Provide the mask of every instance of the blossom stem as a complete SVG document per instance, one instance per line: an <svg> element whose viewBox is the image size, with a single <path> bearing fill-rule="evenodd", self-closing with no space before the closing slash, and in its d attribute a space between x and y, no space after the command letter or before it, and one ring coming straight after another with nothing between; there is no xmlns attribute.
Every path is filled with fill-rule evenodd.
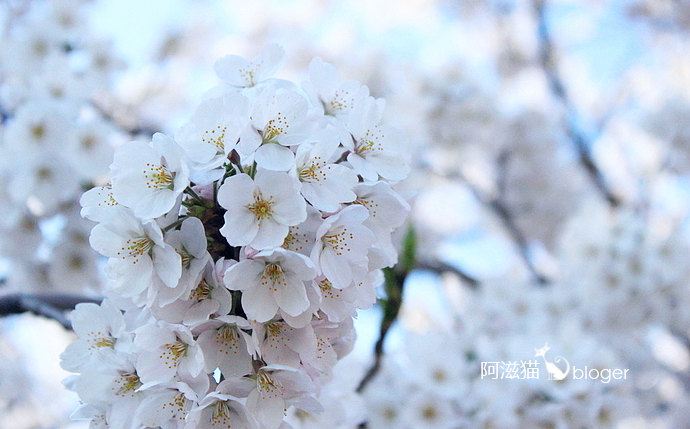
<svg viewBox="0 0 690 429"><path fill-rule="evenodd" d="M191 186L189 186L185 189L185 193L186 193L203 205L205 205L205 201L195 192Z"/></svg>
<svg viewBox="0 0 690 429"><path fill-rule="evenodd" d="M174 229L182 224L185 219L189 217L185 215L181 215L178 220L167 226L162 229L163 233L168 231Z"/></svg>

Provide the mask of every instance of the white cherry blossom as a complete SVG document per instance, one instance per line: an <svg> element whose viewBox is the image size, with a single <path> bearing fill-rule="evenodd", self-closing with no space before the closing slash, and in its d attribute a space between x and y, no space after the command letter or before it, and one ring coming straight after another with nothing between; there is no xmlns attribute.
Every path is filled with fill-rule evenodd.
<svg viewBox="0 0 690 429"><path fill-rule="evenodd" d="M179 230L172 230L165 235L165 239L168 244L173 247L180 256L182 268L181 275L178 284L175 288L171 288L159 289L155 291L158 305L164 305L169 304L181 297L190 293L194 287L198 287L204 269L207 265L211 258L207 251L207 245L205 233L202 222L198 218L190 217L183 220Z"/></svg>
<svg viewBox="0 0 690 429"><path fill-rule="evenodd" d="M338 75L336 68L331 64L325 62L319 58L314 58L309 65L309 80L306 85L307 92L316 100L315 104L324 114L339 117L346 115L367 99L369 95L369 91L367 87L356 81L352 80L342 80Z"/></svg>
<svg viewBox="0 0 690 429"><path fill-rule="evenodd" d="M127 297L134 297L150 287L157 287L156 281L170 288L175 288L182 274L182 263L181 258L174 248L164 241L162 232L156 223L152 221L141 222L132 215L123 213L119 216L112 218L109 222L96 225L92 231L89 241L92 247L101 254L110 258L108 263L111 274L112 287Z"/></svg>
<svg viewBox="0 0 690 429"><path fill-rule="evenodd" d="M340 204L353 201L356 197L352 189L358 182L357 175L352 169L340 164L336 164L333 158L339 144L339 140L331 138L325 138L313 144L303 144L298 147L296 157L296 175L302 184L301 192L307 201L316 208L328 212L335 212L340 208Z"/></svg>
<svg viewBox="0 0 690 429"><path fill-rule="evenodd" d="M362 273L367 271L368 258L367 256L368 250L374 241L374 234L362 224L370 216L364 207L357 205L347 207L326 219L319 228L316 235L316 244L313 249L311 255L312 260L321 268L321 273L331 282L334 287L341 289L350 286Z"/></svg>
<svg viewBox="0 0 690 429"><path fill-rule="evenodd" d="M222 316L226 315L231 311L232 301L232 296L219 277L219 271L224 271L227 265L223 260L219 260L215 265L209 260L203 271L202 276L193 288L187 292L188 296L186 299L179 298L170 304L152 310L160 319L173 323L183 323L189 326L195 326L206 321L214 314Z"/></svg>
<svg viewBox="0 0 690 429"><path fill-rule="evenodd" d="M132 142L119 147L115 154L114 160L111 166L111 172L113 195L118 202L130 208L136 216L146 220L158 217L166 213L173 208L178 197L189 184L189 170L181 155L181 150L172 139L160 133L156 133L153 137L151 145L140 142Z"/></svg>
<svg viewBox="0 0 690 429"><path fill-rule="evenodd" d="M283 52L272 48L252 61L227 56L215 66L224 84L209 92L198 109L172 139L156 133L151 143L131 142L116 149L109 185L99 186L82 195L80 215L96 223L88 240L96 251L107 257L108 300L101 305L79 306L72 316L79 339L63 354L63 367L78 374L65 380L66 387L77 392L83 404L73 417L89 420L91 427L129 429L138 427L287 429L307 415L315 426L333 416L333 425L358 425L362 420L360 412L344 415L333 403L339 392L323 393L335 375L335 364L352 350L356 338L353 322L358 310L373 305L382 276L378 268L393 263L396 255L390 235L403 224L408 207L386 182L403 176L404 166L387 151L375 153L379 146L367 140L382 128L383 101L371 98L365 85L340 79L329 64L313 61L305 96L294 83L270 78ZM83 280L64 268L79 265L86 233L75 225L71 214L64 229L66 240L58 241L53 251L64 258L48 272L72 282ZM35 211L49 212L51 204L42 204L30 190L14 191L24 206L8 223L13 228L24 215L31 230L38 230ZM75 152L64 168L91 150L91 141L81 134L71 143ZM24 114L13 133L30 133L33 116ZM32 144L45 145L53 155L56 143L39 132ZM39 114L35 119L48 130L49 115ZM317 419L324 403L331 412ZM64 174L76 183L83 176ZM103 129L86 129L95 135Z"/></svg>
<svg viewBox="0 0 690 429"><path fill-rule="evenodd" d="M251 328L247 320L237 316L221 316L197 328L204 331L198 337L198 343L204 354L206 372L213 372L216 368L220 369L221 373L225 378L234 377L241 377L252 373L253 369L252 362L252 357L255 353L254 344L249 335L245 331Z"/></svg>
<svg viewBox="0 0 690 429"><path fill-rule="evenodd" d="M182 325L174 325L159 321L157 324L145 325L139 328L135 333L134 345L139 352L135 366L144 388L171 382L179 371L182 376L197 377L204 368L204 357L200 346L196 343L190 330Z"/></svg>
<svg viewBox="0 0 690 429"><path fill-rule="evenodd" d="M283 242L282 246L284 249L300 253L306 256L309 256L316 240L316 232L322 221L321 212L315 209L311 205L307 205L307 217L305 221L296 225L289 227L288 233Z"/></svg>
<svg viewBox="0 0 690 429"><path fill-rule="evenodd" d="M304 200L299 194L299 183L286 173L258 169L254 180L248 174L239 174L226 179L218 191L218 203L227 210L224 216L225 220L221 232L227 239L229 244L235 246L248 245L256 249L267 249L282 244L289 231L289 227L300 224L306 217L306 205Z"/></svg>
<svg viewBox="0 0 690 429"><path fill-rule="evenodd" d="M225 284L230 290L242 290L242 305L249 318L261 322L265 322L273 318L279 308L292 316L297 316L309 308L305 282L313 279L316 274L315 267L310 259L301 254L277 248L273 250L260 252L251 258L243 260L229 268L225 274L224 280Z"/></svg>
<svg viewBox="0 0 690 429"><path fill-rule="evenodd" d="M218 60L215 65L215 70L218 77L228 84L237 87L252 87L264 81L273 75L281 64L284 54L283 49L276 45L270 45L258 56L250 60L234 55L229 55Z"/></svg>
<svg viewBox="0 0 690 429"><path fill-rule="evenodd" d="M73 330L79 339L69 346L61 356L61 363L64 368L74 371L96 359L101 359L107 355L115 354L115 348L125 347L130 339L128 334L125 330L125 323L121 312L111 301L106 299L100 305L92 303L79 303L70 316Z"/></svg>
<svg viewBox="0 0 690 429"><path fill-rule="evenodd" d="M304 96L295 89L281 87L276 89L268 87L261 91L251 109L251 122L254 129L251 133L245 133L241 138L245 140L243 147L255 147L254 159L259 166L270 170L287 171L294 165L294 154L289 147L298 145L308 139L313 127L308 115L308 103Z"/></svg>
<svg viewBox="0 0 690 429"><path fill-rule="evenodd" d="M402 139L384 125L381 121L381 107L372 99L347 116L345 121L347 129L352 134L353 140L344 144L350 151L347 159L355 171L368 181L376 181L379 176L389 180L399 181L408 175L409 168L402 154L403 144Z"/></svg>
<svg viewBox="0 0 690 429"><path fill-rule="evenodd" d="M254 429L256 425L253 420L248 417L246 408L239 399L231 395L224 393L226 382L221 382L216 388L216 390L210 393L199 402L198 406L190 411L187 423L185 429L224 429L228 428L239 429Z"/></svg>
<svg viewBox="0 0 690 429"><path fill-rule="evenodd" d="M215 167L221 166L227 156L236 147L241 135L249 125L249 111L248 100L240 93L230 92L220 96L211 98L203 101L189 121L176 133L176 140L185 151L186 156L197 165ZM241 154L247 152L238 148Z"/></svg>
<svg viewBox="0 0 690 429"><path fill-rule="evenodd" d="M320 408L316 402L308 399L314 388L313 384L308 376L300 370L280 365L271 365L263 367L257 371L256 380L247 397L246 406L249 412L267 429L278 429L285 415L286 410L293 405L299 408L306 407L316 411ZM246 385L242 387L246 389Z"/></svg>

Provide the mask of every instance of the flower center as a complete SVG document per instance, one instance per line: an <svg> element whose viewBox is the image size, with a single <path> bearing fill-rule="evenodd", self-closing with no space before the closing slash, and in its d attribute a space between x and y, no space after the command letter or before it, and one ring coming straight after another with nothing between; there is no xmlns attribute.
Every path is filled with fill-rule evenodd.
<svg viewBox="0 0 690 429"><path fill-rule="evenodd" d="M45 167L41 167L36 170L36 177L41 181L47 181L53 178L54 175L52 170L48 167L44 166Z"/></svg>
<svg viewBox="0 0 690 429"><path fill-rule="evenodd" d="M282 330L281 324L277 323L271 323L273 322L265 324L266 328L269 335L274 337L280 335L280 334Z"/></svg>
<svg viewBox="0 0 690 429"><path fill-rule="evenodd" d="M170 368L176 367L179 362L187 353L188 345L178 340L174 343L169 343L164 345L164 350L159 357L164 365L168 366Z"/></svg>
<svg viewBox="0 0 690 429"><path fill-rule="evenodd" d="M282 387L280 383L276 380L268 373L260 370L257 374L257 383L259 391L263 393L272 393Z"/></svg>
<svg viewBox="0 0 690 429"><path fill-rule="evenodd" d="M289 231L285 238L283 243L281 247L288 249L289 249L292 244L296 241L296 238L292 231Z"/></svg>
<svg viewBox="0 0 690 429"><path fill-rule="evenodd" d="M117 393L120 396L124 396L135 391L141 384L139 377L136 373L125 373L120 375L120 387Z"/></svg>
<svg viewBox="0 0 690 429"><path fill-rule="evenodd" d="M279 264L275 263L271 263L266 265L261 277L261 281L262 285L267 286L274 292L278 290L278 286L286 286L285 274L282 268Z"/></svg>
<svg viewBox="0 0 690 429"><path fill-rule="evenodd" d="M360 141L355 144L355 153L361 156L365 156L370 153L375 151L379 151L384 150L380 143L381 139L383 139L384 135L380 133L377 127L372 130L368 130L364 136Z"/></svg>
<svg viewBox="0 0 690 429"><path fill-rule="evenodd" d="M425 407L424 407L422 411L422 415L425 420L436 420L437 416L438 416L438 412L435 407L431 406L433 405L429 405Z"/></svg>
<svg viewBox="0 0 690 429"><path fill-rule="evenodd" d="M239 69L240 73L248 84L248 86L253 86L256 84L255 79L255 71L254 69L250 67L251 68L245 68Z"/></svg>
<svg viewBox="0 0 690 429"><path fill-rule="evenodd" d="M188 252L186 250L183 246L181 249L179 249L177 253L180 255L183 268L189 268L192 259L193 259L192 255Z"/></svg>
<svg viewBox="0 0 690 429"><path fill-rule="evenodd" d="M169 171L165 166L148 163L147 162L144 171L144 176L146 179L146 186L150 189L173 189L174 174Z"/></svg>
<svg viewBox="0 0 690 429"><path fill-rule="evenodd" d="M91 135L88 135L83 137L80 141L81 146L84 150L89 151L93 149L96 145L97 141L95 137Z"/></svg>
<svg viewBox="0 0 690 429"><path fill-rule="evenodd" d="M320 161L320 157L318 156L311 160L311 164L307 167L300 168L298 174L300 181L305 182L319 182L325 179L325 175L322 169L324 163Z"/></svg>
<svg viewBox="0 0 690 429"><path fill-rule="evenodd" d="M225 142L227 127L219 125L215 129L205 130L202 138L202 142L214 145L219 153L224 153L225 147Z"/></svg>
<svg viewBox="0 0 690 429"><path fill-rule="evenodd" d="M115 341L113 338L109 337L99 337L101 338L97 338L94 342L94 345L99 348L110 348L114 347Z"/></svg>
<svg viewBox="0 0 690 429"><path fill-rule="evenodd" d="M118 255L122 257L129 257L137 259L142 256L149 253L154 246L154 242L148 237L144 236L139 238L133 239L128 239L125 246L122 250L118 252Z"/></svg>
<svg viewBox="0 0 690 429"><path fill-rule="evenodd" d="M287 119L281 112L278 112L275 118L269 120L266 125L263 131L262 136L262 143L267 143L271 142L280 135L284 134L288 130L289 126Z"/></svg>
<svg viewBox="0 0 690 429"><path fill-rule="evenodd" d="M340 290L332 287L332 283L327 279L322 279L318 284L321 291L324 297L335 299L340 299L341 295Z"/></svg>
<svg viewBox="0 0 690 429"><path fill-rule="evenodd" d="M326 114L333 116L340 111L347 109L352 101L352 97L348 101L347 97L349 97L349 92L345 91L337 90L334 94L333 98L325 107Z"/></svg>
<svg viewBox="0 0 690 429"><path fill-rule="evenodd" d="M269 218L272 216L272 211L273 201L271 197L267 200L262 197L261 193L256 193L254 197L254 202L246 207L253 213L257 220L261 220Z"/></svg>
<svg viewBox="0 0 690 429"><path fill-rule="evenodd" d="M213 407L213 412L211 418L211 423L215 426L231 428L230 411L227 401L216 401Z"/></svg>
<svg viewBox="0 0 690 429"><path fill-rule="evenodd" d="M209 298L210 294L211 294L212 288L203 278L195 289L191 292L190 299L198 301L201 301Z"/></svg>
<svg viewBox="0 0 690 429"><path fill-rule="evenodd" d="M217 330L217 337L218 341L227 344L235 344L239 338L239 335L235 327L235 325L231 324L226 324L222 326Z"/></svg>
<svg viewBox="0 0 690 429"><path fill-rule="evenodd" d="M354 239L354 235L351 233L349 233L346 227L342 227L337 231L331 231L322 237L322 242L329 247L339 256L345 253L350 251L349 242Z"/></svg>
<svg viewBox="0 0 690 429"><path fill-rule="evenodd" d="M33 138L37 140L40 140L44 138L46 133L46 129L44 125L42 124L36 124L31 127L30 131Z"/></svg>
<svg viewBox="0 0 690 429"><path fill-rule="evenodd" d="M370 140L366 140L356 145L355 149L355 153L360 155L364 155L374 150L378 147L376 143L374 141Z"/></svg>

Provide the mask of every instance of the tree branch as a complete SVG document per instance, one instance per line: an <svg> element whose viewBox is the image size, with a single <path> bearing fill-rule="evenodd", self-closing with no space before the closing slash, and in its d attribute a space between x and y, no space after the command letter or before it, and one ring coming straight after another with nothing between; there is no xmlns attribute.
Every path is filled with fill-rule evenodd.
<svg viewBox="0 0 690 429"><path fill-rule="evenodd" d="M63 294L33 294L15 293L13 294L0 295L0 317L17 314L29 313L55 320L59 323L66 329L71 329L71 323L67 317L66 312L73 310L78 303L87 302L100 303L99 299L91 298L79 295Z"/></svg>
<svg viewBox="0 0 690 429"><path fill-rule="evenodd" d="M489 197L469 180L460 172L449 174L445 174L434 171L430 169L429 173L437 175L447 180L456 180L465 184L479 202L498 217L509 236L526 267L536 282L540 284L547 284L551 281L538 270L531 258L528 239L518 227L509 209L501 200L501 195ZM502 155L499 159L499 167L505 164L506 155ZM462 277L460 272L456 273ZM478 285L479 281L475 280Z"/></svg>
<svg viewBox="0 0 690 429"><path fill-rule="evenodd" d="M516 247L521 258L536 282L543 285L547 284L551 281L535 266L530 253L529 242L517 225L506 205L496 198L485 202L485 203L496 215L499 218L511 237Z"/></svg>
<svg viewBox="0 0 690 429"><path fill-rule="evenodd" d="M374 361L367 371L357 387L356 391L360 394L379 372L384 354L384 347L385 340L390 329L397 319L402 302L404 285L408 272L404 271L400 272L387 267L384 271L385 279L386 299L381 301L383 309L383 317L379 331L379 335L374 347Z"/></svg>
<svg viewBox="0 0 690 429"><path fill-rule="evenodd" d="M447 263L438 261L417 261L414 268L417 269L430 271L441 274L446 273L452 273L456 275L466 282L470 287L475 288L479 286L480 282L479 280L459 268Z"/></svg>
<svg viewBox="0 0 690 429"><path fill-rule="evenodd" d="M122 123L122 121L118 120L115 115L108 111L97 103L91 101L90 105L101 115L101 117L132 137L143 135L149 137L159 131L153 127L141 126L137 125L133 126L129 126Z"/></svg>
<svg viewBox="0 0 690 429"><path fill-rule="evenodd" d="M538 22L537 37L539 48L539 59L548 81L550 90L553 95L565 108L567 115L567 133L577 152L580 163L588 174L595 186L612 208L620 205L621 201L609 188L604 176L596 164L591 152L591 143L586 134L579 126L579 115L567 92L566 88L559 73L554 51L554 44L547 23L545 8L546 0L532 0Z"/></svg>

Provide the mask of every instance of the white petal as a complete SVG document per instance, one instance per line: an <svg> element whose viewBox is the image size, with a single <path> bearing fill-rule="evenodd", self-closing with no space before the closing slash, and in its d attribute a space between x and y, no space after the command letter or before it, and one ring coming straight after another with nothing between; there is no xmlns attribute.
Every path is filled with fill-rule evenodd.
<svg viewBox="0 0 690 429"><path fill-rule="evenodd" d="M251 241L250 245L255 249L260 250L267 249L280 246L284 241L289 231L289 227L283 224L278 223L271 219L265 219L260 222L258 231L255 238Z"/></svg>
<svg viewBox="0 0 690 429"><path fill-rule="evenodd" d="M242 306L246 313L248 318L262 323L271 319L276 313L278 306L273 296L267 287L258 284L256 287L250 288L245 290L242 295Z"/></svg>
<svg viewBox="0 0 690 429"><path fill-rule="evenodd" d="M166 245L166 247L155 246L153 250L153 258L156 271L159 277L166 286L172 288L176 287L182 274L182 270L181 257L172 246Z"/></svg>
<svg viewBox="0 0 690 429"><path fill-rule="evenodd" d="M306 294L304 282L300 280L292 280L282 287L279 287L277 291L273 293L277 303L281 309L291 316L297 316L309 308L309 301Z"/></svg>
<svg viewBox="0 0 690 429"><path fill-rule="evenodd" d="M224 276L224 283L227 288L231 290L245 290L248 288L258 287L259 285L261 273L263 272L265 265L261 262L249 260L244 260L228 268Z"/></svg>
<svg viewBox="0 0 690 429"><path fill-rule="evenodd" d="M255 160L259 166L268 170L279 171L288 171L294 164L294 154L290 149L281 145L272 143L268 143L260 146L255 153Z"/></svg>

